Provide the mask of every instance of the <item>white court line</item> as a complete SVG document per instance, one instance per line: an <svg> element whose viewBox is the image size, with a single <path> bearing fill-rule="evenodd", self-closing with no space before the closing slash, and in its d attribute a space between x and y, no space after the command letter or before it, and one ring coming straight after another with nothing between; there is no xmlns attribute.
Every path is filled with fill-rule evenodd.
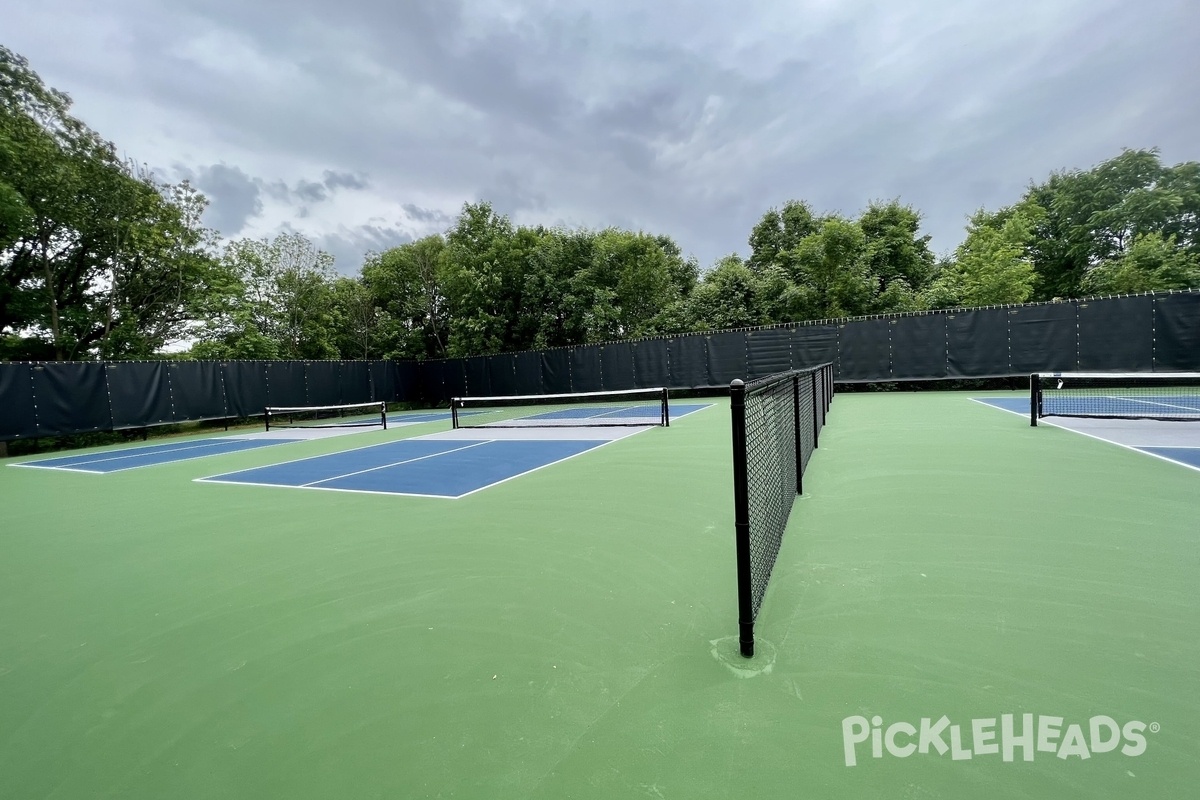
<svg viewBox="0 0 1200 800"><path fill-rule="evenodd" d="M477 488L460 495L445 496L456 500L523 476L594 451L620 440L621 439L614 439L607 441L603 441L599 444L581 451L538 466L525 471Z"/></svg>
<svg viewBox="0 0 1200 800"><path fill-rule="evenodd" d="M60 471L65 471L86 474L98 475L107 474L104 470L89 470L70 467L54 466L44 466L36 462L27 462L25 463L11 463L7 466Z"/></svg>
<svg viewBox="0 0 1200 800"><path fill-rule="evenodd" d="M358 473L350 473L307 484L280 484L230 480L222 480L215 478L193 479L197 482L206 482L230 485L290 489L307 489L390 496L405 496L457 500L500 484L593 451L619 440L604 441L580 451L501 479L459 495L442 495L407 492L341 488L315 485ZM471 445L390 464L385 466L396 466L426 459L430 459L478 446L512 440L488 440L475 442Z"/></svg>
<svg viewBox="0 0 1200 800"><path fill-rule="evenodd" d="M469 449L490 443L491 442L484 440L448 450L407 459L366 469L351 472L298 485L298 489L312 487L318 484L367 473L369 472L415 462Z"/></svg>
<svg viewBox="0 0 1200 800"><path fill-rule="evenodd" d="M203 440L194 446L162 447L148 450L145 445L140 445L141 452L104 451L121 453L105 458L93 458L86 456L79 456L75 464L93 464L111 461L157 455L163 453L200 450L231 440L224 438L219 438L211 440ZM15 466L37 467L45 469L59 469L65 471L88 472L92 474L106 474L105 470L87 470L53 465L45 466L45 462L71 457L65 456L18 464L9 464ZM161 464L152 464L140 466L156 466Z"/></svg>
<svg viewBox="0 0 1200 800"><path fill-rule="evenodd" d="M407 492L389 492L376 490L344 489L334 487L314 486L303 486L283 484L274 484L239 481L230 481L214 479L194 479L198 482L207 482L211 483L238 486L246 486L277 489L303 489L320 491L380 495L393 497L398 496L421 497L439 499L458 499L452 496L423 494Z"/></svg>
<svg viewBox="0 0 1200 800"><path fill-rule="evenodd" d="M1146 445L1140 446L1126 444L1101 436L1056 423L1047 418L1039 418L1038 425L1046 425L1094 439L1108 444L1118 446L1146 456L1154 457L1172 464L1194 470L1200 471L1200 466L1194 466L1142 448L1153 447L1160 448L1164 447L1173 448L1173 445ZM1013 411L1004 407L991 404L980 398L969 398L973 401L992 409L1015 414L1027 420L1031 418L1029 414ZM1189 447L1180 449L1198 449Z"/></svg>
<svg viewBox="0 0 1200 800"><path fill-rule="evenodd" d="M1124 401L1140 403L1156 407L1174 408L1194 412L1200 416L1200 408L1194 405L1183 405L1157 400L1148 400L1137 397L1115 396L1112 398Z"/></svg>
<svg viewBox="0 0 1200 800"><path fill-rule="evenodd" d="M342 450L282 461L273 463L259 467L254 467L243 470L239 470L233 473L227 472L207 477L192 479L196 482L220 482L211 479L240 472L244 472L306 461L344 453L350 453L361 450L394 445L399 442L428 438L429 437L413 437L409 438L398 439Z"/></svg>
<svg viewBox="0 0 1200 800"><path fill-rule="evenodd" d="M89 475L111 475L115 473L126 473L135 469L145 469L151 467L162 467L167 464L177 464L187 461L194 461L198 458L207 458L213 455L222 456L244 451L244 449L213 453L204 449L210 445L206 444L198 447L164 447L164 449L137 453L128 453L124 456L109 458L94 458L77 463L88 464L95 464L106 461L117 461L121 458L136 458L140 456L155 456L163 452L189 452L198 451L196 455L183 458L173 458L168 461L157 461L146 464L135 464L131 467L121 467L114 469L79 469L71 467L47 467L46 462L56 460L53 458L44 458L40 461L32 461L21 464L7 464L11 467L27 467L39 469L54 469L64 471L64 473L85 473ZM211 443L216 444L222 441L247 441L241 438L223 437L219 439L212 439ZM280 444L287 444L297 439L280 439ZM59 456L60 459L68 456Z"/></svg>

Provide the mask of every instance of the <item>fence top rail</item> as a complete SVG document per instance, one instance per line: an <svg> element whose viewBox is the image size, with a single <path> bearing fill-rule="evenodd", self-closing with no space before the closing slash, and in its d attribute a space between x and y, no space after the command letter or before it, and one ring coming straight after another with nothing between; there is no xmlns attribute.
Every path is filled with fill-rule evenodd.
<svg viewBox="0 0 1200 800"><path fill-rule="evenodd" d="M834 362L827 362L808 368L788 370L743 383L745 394L753 394L773 387L783 382L791 380L795 376L805 376L814 374L832 366Z"/></svg>

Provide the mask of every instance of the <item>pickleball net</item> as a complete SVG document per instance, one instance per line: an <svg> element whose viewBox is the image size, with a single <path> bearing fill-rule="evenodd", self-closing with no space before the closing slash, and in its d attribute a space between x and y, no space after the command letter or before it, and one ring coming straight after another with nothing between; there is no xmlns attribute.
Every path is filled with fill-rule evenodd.
<svg viewBox="0 0 1200 800"><path fill-rule="evenodd" d="M660 387L649 389L509 396L456 397L451 400L452 422L454 428L529 428L552 427L669 426L669 403L667 390Z"/></svg>
<svg viewBox="0 0 1200 800"><path fill-rule="evenodd" d="M292 407L265 407L264 412L266 430L285 428L307 428L376 427L387 428L386 403L377 401L372 402L335 405Z"/></svg>
<svg viewBox="0 0 1200 800"><path fill-rule="evenodd" d="M1126 419L1151 419L1173 421L1200 421L1200 373L1178 372L1151 373L1147 372L1107 373L1076 372L1058 372L1046 374L1032 374L1030 381L1030 402L1031 424L1036 426L1038 418L1051 416Z"/></svg>
<svg viewBox="0 0 1200 800"><path fill-rule="evenodd" d="M744 657L754 656L754 623L762 604L796 496L803 492L803 475L823 427L834 392L832 363L812 368L785 372L750 382L735 381L730 385L733 447L733 465L739 620L739 650Z"/></svg>

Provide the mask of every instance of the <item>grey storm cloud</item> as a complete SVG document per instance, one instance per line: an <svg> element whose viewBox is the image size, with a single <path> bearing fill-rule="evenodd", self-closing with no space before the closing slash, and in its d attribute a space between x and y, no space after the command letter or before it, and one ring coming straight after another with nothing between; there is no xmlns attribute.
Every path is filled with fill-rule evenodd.
<svg viewBox="0 0 1200 800"><path fill-rule="evenodd" d="M1193 0L1085 0L992 2L988 0L864 0L737 3L620 0L583 7L542 0L349 1L333 5L317 0L188 0L175 4L118 0L101 8L81 0L46 0L6 21L11 45L62 89L116 104L136 98L180 119L180 161L193 140L246 155L227 160L227 183L210 180L214 214L231 225L252 215L257 190L317 220L347 192L369 190L392 201L421 230L452 220L463 202L483 198L521 223L624 224L672 236L705 264L731 251L745 252L749 230L768 208L802 198L819 210L855 214L873 200L897 198L921 211L936 250L952 250L971 211L1016 202L1025 187L1057 169L1089 167L1130 147L1159 147L1168 163L1200 158L1200 104L1187 102L1200 67L1200 6ZM101 17L122 35L106 42L121 57L102 59L87 49L89 30L62 26L43 34L40 14L67 20ZM279 161L316 166L303 180L279 178ZM374 232L340 236L346 247L370 246ZM101 132L120 143L125 132L108 125Z"/></svg>
<svg viewBox="0 0 1200 800"><path fill-rule="evenodd" d="M323 175L322 184L330 190L344 189L359 190L368 188L370 184L365 176L342 172L335 172L330 170L326 170Z"/></svg>
<svg viewBox="0 0 1200 800"><path fill-rule="evenodd" d="M307 203L318 203L327 199L328 195L328 191L325 183L320 183L303 180L298 182L291 191L300 201Z"/></svg>
<svg viewBox="0 0 1200 800"><path fill-rule="evenodd" d="M411 203L406 203L401 206L410 220L426 226L435 225L448 225L452 223L454 218L449 214L437 209L430 209L421 207Z"/></svg>
<svg viewBox="0 0 1200 800"><path fill-rule="evenodd" d="M235 236L245 227L247 223L262 212L261 189L259 183L239 168L221 164L204 166L195 172L186 166L178 165L175 171L183 178L193 183L209 200L209 205L205 212L205 222L225 236Z"/></svg>
<svg viewBox="0 0 1200 800"><path fill-rule="evenodd" d="M354 274L362 265L365 256L370 253L380 253L391 248L414 241L414 237L408 232L397 227L377 224L367 224L351 229L343 229L333 234L328 234L317 238L315 243L318 248L334 255L336 270L343 274Z"/></svg>
<svg viewBox="0 0 1200 800"><path fill-rule="evenodd" d="M370 184L363 177L346 173L336 173L327 170L320 181L301 179L291 185L279 180L269 181L259 178L254 181L268 194L280 202L308 205L320 203L330 199L333 194L340 190L359 190L367 188Z"/></svg>

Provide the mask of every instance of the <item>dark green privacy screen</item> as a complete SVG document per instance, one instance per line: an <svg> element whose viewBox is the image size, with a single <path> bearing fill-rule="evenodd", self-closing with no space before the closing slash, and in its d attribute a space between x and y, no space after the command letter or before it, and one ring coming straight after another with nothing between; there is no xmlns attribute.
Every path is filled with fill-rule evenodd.
<svg viewBox="0 0 1200 800"><path fill-rule="evenodd" d="M260 415L265 406L324 405L373 401L447 404L452 397L515 394L555 394L649 388L724 390L733 378L753 379L831 362L834 380L845 383L1025 376L1035 372L1089 370L1132 371L1200 371L1200 290L1177 292L976 309L928 312L684 335L514 353L422 361L277 361L0 364L0 439L46 436L205 419Z"/></svg>

